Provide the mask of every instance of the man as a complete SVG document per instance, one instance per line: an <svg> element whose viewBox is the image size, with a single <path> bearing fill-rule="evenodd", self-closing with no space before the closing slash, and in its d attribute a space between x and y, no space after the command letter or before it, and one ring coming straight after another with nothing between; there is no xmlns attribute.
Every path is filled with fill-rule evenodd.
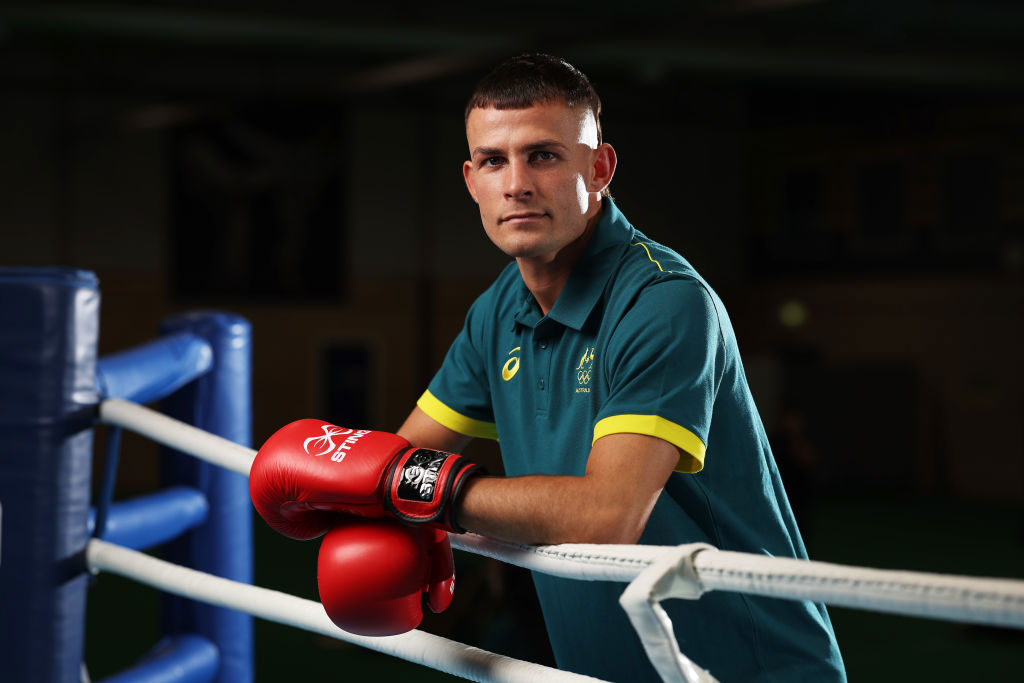
<svg viewBox="0 0 1024 683"><path fill-rule="evenodd" d="M319 579L324 605L332 619L376 632L400 632L418 621L421 592L443 610L452 586L447 535L423 536L422 560L392 562L397 543L383 539L396 528L388 516L418 525L422 533L468 530L508 541L538 544L574 542L670 545L704 542L723 549L805 559L806 553L744 375L732 327L721 300L682 257L634 229L606 194L617 164L614 149L601 140L599 99L584 75L562 60L545 55L527 55L506 61L480 82L466 109L466 129L470 155L462 170L489 239L514 260L475 302L445 361L398 434L342 428L315 420L299 420L278 431L260 448L249 475L253 505L274 528L296 539L322 536ZM682 652L722 681L844 681L845 674L827 613L822 605L713 591L695 601L665 601ZM615 681L660 680L620 605L621 583L563 580L538 573L533 578L559 667ZM371 610L353 610L349 600L334 601L327 593L352 594L352 569L379 567L355 580L357 595L380 585L393 592L393 571L416 589L401 610L380 598ZM499 438L507 477L489 477L458 454L473 437ZM336 538L350 533L382 550L355 549ZM416 534L401 533L404 545L416 546Z"/></svg>
<svg viewBox="0 0 1024 683"><path fill-rule="evenodd" d="M489 239L514 260L470 309L464 327L429 387L398 433L414 445L459 453L473 437L499 438L506 477L473 476L465 481L455 509L457 526L502 540L538 544L569 542L675 544L705 541L721 549L803 558L807 556L747 385L732 328L721 300L683 258L634 230L606 193L616 167L616 153L600 136L600 101L584 75L566 62L546 55L525 55L504 62L480 82L465 111L470 156L462 172ZM712 592L697 601L666 601L683 653L723 681L785 680L834 681L846 679L828 616L822 605ZM558 664L562 668L613 680L659 680L618 602L622 584L573 581L537 574L533 576Z"/></svg>

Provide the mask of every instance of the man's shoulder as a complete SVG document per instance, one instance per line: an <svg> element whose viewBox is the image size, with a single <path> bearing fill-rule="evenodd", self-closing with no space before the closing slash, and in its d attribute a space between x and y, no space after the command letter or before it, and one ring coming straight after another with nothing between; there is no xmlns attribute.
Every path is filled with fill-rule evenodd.
<svg viewBox="0 0 1024 683"><path fill-rule="evenodd" d="M713 290L690 263L677 252L661 243L647 237L639 231L635 231L617 265L608 292L611 298L632 300L640 296L666 296L673 292L701 291L714 298Z"/></svg>
<svg viewBox="0 0 1024 683"><path fill-rule="evenodd" d="M674 315L711 315L725 328L731 328L724 304L716 292L689 261L673 249L635 230L629 245L622 257L607 291L606 312L614 317L642 310L650 311L660 319Z"/></svg>
<svg viewBox="0 0 1024 683"><path fill-rule="evenodd" d="M638 230L634 230L620 267L623 270L645 275L652 280L702 279L696 270L680 253L664 244L649 237Z"/></svg>

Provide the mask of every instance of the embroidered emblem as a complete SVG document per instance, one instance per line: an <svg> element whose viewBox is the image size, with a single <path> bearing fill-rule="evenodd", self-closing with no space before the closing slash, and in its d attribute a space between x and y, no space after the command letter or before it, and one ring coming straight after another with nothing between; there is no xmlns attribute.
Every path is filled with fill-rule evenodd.
<svg viewBox="0 0 1024 683"><path fill-rule="evenodd" d="M590 385L592 378L594 358L595 358L596 347L587 347L584 351L578 364L575 369L576 381L576 392L577 394L590 392Z"/></svg>
<svg viewBox="0 0 1024 683"><path fill-rule="evenodd" d="M522 347L516 347L508 353L512 357L507 360L502 369L502 379L507 382L515 376L519 368L519 357L511 355L519 351Z"/></svg>

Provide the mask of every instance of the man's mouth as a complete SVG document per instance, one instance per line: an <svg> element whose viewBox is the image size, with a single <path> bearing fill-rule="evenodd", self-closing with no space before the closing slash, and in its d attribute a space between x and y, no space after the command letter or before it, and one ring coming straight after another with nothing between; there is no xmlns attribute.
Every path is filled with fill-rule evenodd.
<svg viewBox="0 0 1024 683"><path fill-rule="evenodd" d="M499 223L513 223L533 221L546 216L546 214L542 212L518 212L506 215L500 218Z"/></svg>

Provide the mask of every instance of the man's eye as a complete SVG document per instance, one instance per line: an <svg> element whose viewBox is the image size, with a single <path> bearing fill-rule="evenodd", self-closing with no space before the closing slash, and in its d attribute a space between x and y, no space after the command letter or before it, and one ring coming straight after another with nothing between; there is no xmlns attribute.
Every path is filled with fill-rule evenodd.
<svg viewBox="0 0 1024 683"><path fill-rule="evenodd" d="M489 157L483 160L482 164L485 166L496 166L500 165L504 160L500 157L495 156L493 157Z"/></svg>
<svg viewBox="0 0 1024 683"><path fill-rule="evenodd" d="M551 152L542 150L534 152L533 156L533 160L538 161L549 161L555 159L556 155Z"/></svg>

